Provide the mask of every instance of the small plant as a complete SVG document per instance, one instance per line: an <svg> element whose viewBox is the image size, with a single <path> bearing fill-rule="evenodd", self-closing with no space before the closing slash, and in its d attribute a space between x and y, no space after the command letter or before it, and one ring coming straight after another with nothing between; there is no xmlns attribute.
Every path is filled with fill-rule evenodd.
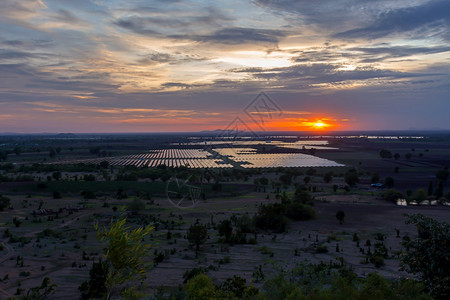
<svg viewBox="0 0 450 300"><path fill-rule="evenodd" d="M322 244L321 244L317 246L316 249L316 253L328 253L328 249L327 246L326 246Z"/></svg>
<svg viewBox="0 0 450 300"><path fill-rule="evenodd" d="M376 268L379 268L384 265L384 258L382 256L378 255L374 255L370 257L370 262L373 263Z"/></svg>

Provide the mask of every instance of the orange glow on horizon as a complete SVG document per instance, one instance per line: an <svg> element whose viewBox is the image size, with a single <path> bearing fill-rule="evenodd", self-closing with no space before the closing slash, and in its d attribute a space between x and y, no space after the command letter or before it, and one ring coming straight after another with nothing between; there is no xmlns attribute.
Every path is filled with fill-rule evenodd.
<svg viewBox="0 0 450 300"><path fill-rule="evenodd" d="M324 132L332 130L349 130L349 119L345 119L330 117L312 118L286 118L273 120L264 124L265 130L284 131L317 131ZM260 127L256 124L246 124L253 130L258 130Z"/></svg>

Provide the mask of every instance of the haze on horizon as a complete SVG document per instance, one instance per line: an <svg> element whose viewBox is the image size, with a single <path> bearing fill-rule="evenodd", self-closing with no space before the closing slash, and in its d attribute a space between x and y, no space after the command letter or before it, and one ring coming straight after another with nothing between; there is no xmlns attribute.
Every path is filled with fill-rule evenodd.
<svg viewBox="0 0 450 300"><path fill-rule="evenodd" d="M157 132L213 130L227 126L263 90L282 110L282 115L265 124L265 130L369 130L450 129L448 118L450 87L450 2L446 0L422 0L402 1L380 0L326 0L318 2L302 0L192 1L46 0L1 0L0 5L0 132Z"/></svg>

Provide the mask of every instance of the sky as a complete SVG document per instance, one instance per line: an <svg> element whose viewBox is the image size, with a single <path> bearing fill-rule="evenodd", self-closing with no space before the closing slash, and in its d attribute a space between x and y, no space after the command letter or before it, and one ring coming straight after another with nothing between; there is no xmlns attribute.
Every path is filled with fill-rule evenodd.
<svg viewBox="0 0 450 300"><path fill-rule="evenodd" d="M0 132L38 133L43 132L158 132L215 130L232 127L236 119L252 130L280 131L450 129L450 0L320 0L226 0L221 1L127 0L0 0Z"/></svg>

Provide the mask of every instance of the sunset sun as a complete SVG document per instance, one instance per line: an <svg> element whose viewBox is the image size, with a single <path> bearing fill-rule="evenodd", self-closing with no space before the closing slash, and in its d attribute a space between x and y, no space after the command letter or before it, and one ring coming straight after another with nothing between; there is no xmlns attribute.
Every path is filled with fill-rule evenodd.
<svg viewBox="0 0 450 300"><path fill-rule="evenodd" d="M315 123L314 122L314 127L317 128L322 128L326 126L326 124L320 121L319 121Z"/></svg>
<svg viewBox="0 0 450 300"><path fill-rule="evenodd" d="M330 126L329 124L322 122L324 121L319 120L315 122L312 125L313 128L316 129L323 129Z"/></svg>

